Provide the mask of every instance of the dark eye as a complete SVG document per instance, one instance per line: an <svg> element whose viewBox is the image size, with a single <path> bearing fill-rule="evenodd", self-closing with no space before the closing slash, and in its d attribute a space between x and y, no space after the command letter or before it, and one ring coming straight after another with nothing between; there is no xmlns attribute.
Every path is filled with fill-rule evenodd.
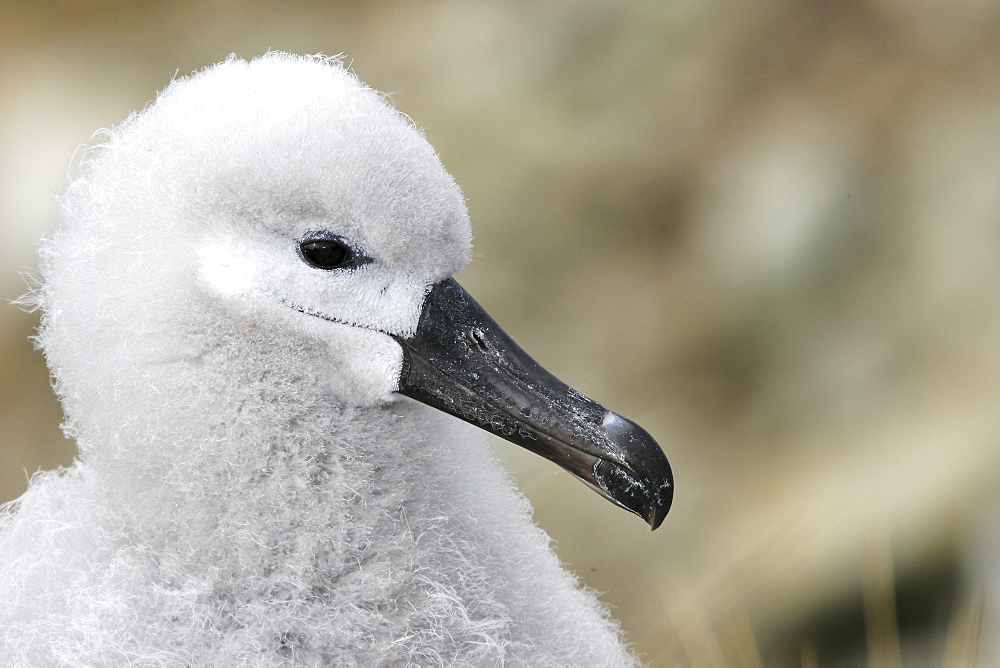
<svg viewBox="0 0 1000 668"><path fill-rule="evenodd" d="M300 251L306 262L315 267L328 270L339 268L349 265L354 257L350 248L340 241L331 239L312 239L300 242Z"/></svg>

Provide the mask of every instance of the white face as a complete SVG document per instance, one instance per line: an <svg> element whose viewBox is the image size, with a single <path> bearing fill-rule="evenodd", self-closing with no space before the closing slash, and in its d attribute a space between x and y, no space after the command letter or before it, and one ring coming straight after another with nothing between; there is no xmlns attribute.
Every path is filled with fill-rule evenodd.
<svg viewBox="0 0 1000 668"><path fill-rule="evenodd" d="M335 397L353 405L368 405L388 401L392 392L396 391L402 363L402 350L390 335L408 337L416 330L424 298L431 286L429 281L411 271L390 267L377 253L337 230L335 225L312 220L294 226L302 229L294 236L267 229L244 230L241 234L210 233L198 248L198 280L230 311L253 326L286 329L310 339L327 352L318 363L326 366L324 375ZM301 246L315 240L348 253L343 266L323 267L309 260Z"/></svg>

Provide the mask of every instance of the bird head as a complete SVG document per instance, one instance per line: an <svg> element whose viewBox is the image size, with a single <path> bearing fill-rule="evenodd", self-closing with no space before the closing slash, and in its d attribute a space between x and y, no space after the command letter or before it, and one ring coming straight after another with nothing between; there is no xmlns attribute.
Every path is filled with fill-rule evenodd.
<svg viewBox="0 0 1000 668"><path fill-rule="evenodd" d="M325 399L340 405L368 407L390 404L404 395L477 425L556 462L611 501L643 517L655 529L669 509L673 489L670 469L658 444L640 427L567 387L523 352L450 276L469 260L471 234L463 196L427 141L411 122L334 60L272 53L248 63L234 58L169 85L150 106L110 132L105 141L85 155L79 173L60 200L64 222L42 247L45 317L41 339L72 425L85 433L88 413L116 414L96 404L118 404L117 421L149 422L148 409L127 399L166 387L203 397L216 386L281 375L292 383L321 385ZM185 375L170 372L179 362L195 376L201 364L217 369L215 380L184 391ZM274 401L295 400L276 393Z"/></svg>

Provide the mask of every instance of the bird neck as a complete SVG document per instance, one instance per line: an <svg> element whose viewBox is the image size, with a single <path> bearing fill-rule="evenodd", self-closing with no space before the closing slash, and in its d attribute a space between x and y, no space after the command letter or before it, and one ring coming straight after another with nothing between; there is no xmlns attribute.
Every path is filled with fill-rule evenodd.
<svg viewBox="0 0 1000 668"><path fill-rule="evenodd" d="M152 386L143 418L129 421L117 433L117 447L91 452L87 459L100 475L112 506L122 519L132 541L158 554L167 580L194 579L220 586L257 589L231 593L235 599L313 596L333 582L365 572L394 572L393 579L368 579L373 600L392 595L391 588L404 586L421 541L436 531L444 535L467 533L490 509L466 483L482 471L495 469L482 435L446 415L405 398L375 407L353 407L333 402L316 379L270 369L242 374L241 383L213 382L207 373L196 386L182 382L188 373L166 373ZM396 563L402 555L409 555L407 563Z"/></svg>

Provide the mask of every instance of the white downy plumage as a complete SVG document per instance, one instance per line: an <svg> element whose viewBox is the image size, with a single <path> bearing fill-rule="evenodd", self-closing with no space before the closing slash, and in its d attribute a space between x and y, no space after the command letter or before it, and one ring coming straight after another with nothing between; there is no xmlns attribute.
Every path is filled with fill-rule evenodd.
<svg viewBox="0 0 1000 668"><path fill-rule="evenodd" d="M404 357L395 338L413 335L429 288L466 264L471 236L463 197L424 138L408 121L333 59L272 53L248 63L235 58L173 83L150 106L108 133L103 143L88 152L61 200L62 224L41 246L42 283L34 295L44 312L39 338L65 409L67 433L79 442L80 460L68 470L35 475L26 494L0 513L0 653L5 665L273 665L628 665L635 662L601 604L563 569L490 452L483 432L396 392ZM298 243L315 235L333 235L366 260L344 271L323 271L303 261Z"/></svg>

